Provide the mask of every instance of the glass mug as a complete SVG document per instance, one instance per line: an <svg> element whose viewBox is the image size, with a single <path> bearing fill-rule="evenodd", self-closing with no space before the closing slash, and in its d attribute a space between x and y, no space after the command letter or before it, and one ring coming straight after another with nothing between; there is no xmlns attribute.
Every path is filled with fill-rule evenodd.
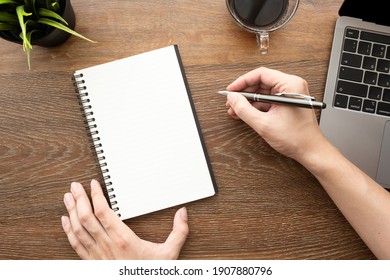
<svg viewBox="0 0 390 280"><path fill-rule="evenodd" d="M258 47L261 54L265 54L268 52L269 42L269 33L282 27L287 23L288 23L295 13L299 4L299 0L226 0L227 7L231 15L239 26L247 30L256 34Z"/></svg>

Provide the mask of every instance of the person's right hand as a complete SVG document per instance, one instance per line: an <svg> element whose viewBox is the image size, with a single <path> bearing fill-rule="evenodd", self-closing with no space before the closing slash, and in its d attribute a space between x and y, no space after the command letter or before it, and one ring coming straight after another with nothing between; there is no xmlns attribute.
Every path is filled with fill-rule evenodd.
<svg viewBox="0 0 390 280"><path fill-rule="evenodd" d="M229 108L228 113L234 118L242 120L250 126L277 151L285 155L300 161L314 149L318 148L319 141L326 141L319 128L317 120L313 110L304 108L300 108L288 105L281 105L256 102L250 103L246 98L239 94L233 93L229 93L226 105ZM282 72L262 67L260 67L241 76L228 86L226 90L233 91L243 91L264 94L287 93L298 93L309 95L307 82L303 79L297 76L286 74Z"/></svg>

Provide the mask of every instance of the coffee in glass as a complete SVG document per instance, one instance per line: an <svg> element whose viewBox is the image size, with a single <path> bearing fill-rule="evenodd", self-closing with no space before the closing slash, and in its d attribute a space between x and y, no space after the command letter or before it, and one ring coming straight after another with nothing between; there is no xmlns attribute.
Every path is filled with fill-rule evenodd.
<svg viewBox="0 0 390 280"><path fill-rule="evenodd" d="M269 45L269 32L273 31L280 28L290 21L290 20L298 8L299 0L226 0L227 7L231 15L238 25L251 32L255 33L256 35L260 53L264 54L267 53Z"/></svg>

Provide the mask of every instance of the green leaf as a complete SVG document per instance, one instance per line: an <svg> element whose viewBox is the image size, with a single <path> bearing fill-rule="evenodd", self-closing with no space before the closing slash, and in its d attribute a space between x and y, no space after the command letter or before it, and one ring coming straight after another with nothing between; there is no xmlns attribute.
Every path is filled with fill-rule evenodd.
<svg viewBox="0 0 390 280"><path fill-rule="evenodd" d="M17 4L17 2L10 0L0 0L0 4Z"/></svg>
<svg viewBox="0 0 390 280"><path fill-rule="evenodd" d="M60 11L60 6L58 2L59 1L55 1L53 2L52 2L51 6L53 11L58 12Z"/></svg>
<svg viewBox="0 0 390 280"><path fill-rule="evenodd" d="M0 10L0 22L5 23L11 24L12 23L16 23L16 25L19 21L18 22L18 17L16 15L5 12L1 12Z"/></svg>
<svg viewBox="0 0 390 280"><path fill-rule="evenodd" d="M30 50L31 52L32 46L31 48L27 48L26 50L27 60L29 70L31 69L30 54ZM31 36L34 31L32 31L26 34L27 38L28 41L31 42Z"/></svg>
<svg viewBox="0 0 390 280"><path fill-rule="evenodd" d="M34 5L35 4L35 0L24 0L25 5L29 6L29 7Z"/></svg>
<svg viewBox="0 0 390 280"><path fill-rule="evenodd" d="M23 5L16 7L16 11L18 18L20 27L22 31L21 33L21 37L23 41L23 48L26 52L26 48L32 48L31 44L27 37L26 32L26 25L24 21L24 16L29 16L32 14L30 13L26 13L24 9L24 5Z"/></svg>
<svg viewBox="0 0 390 280"><path fill-rule="evenodd" d="M35 18L36 21L39 17L38 18L37 7L36 0L31 0L31 6L32 4L31 9L31 10Z"/></svg>
<svg viewBox="0 0 390 280"><path fill-rule="evenodd" d="M36 12L34 11L35 5L35 0L24 0L25 11L26 10L30 12Z"/></svg>
<svg viewBox="0 0 390 280"><path fill-rule="evenodd" d="M4 23L0 22L0 30L2 31L6 31L17 30L17 26L16 28L15 25L7 24L9 23Z"/></svg>
<svg viewBox="0 0 390 280"><path fill-rule="evenodd" d="M56 0L46 0L45 3L46 1L45 7L46 5L46 9L53 11L57 13L59 13L61 9L60 9L62 4L62 2L60 6L60 1Z"/></svg>
<svg viewBox="0 0 390 280"><path fill-rule="evenodd" d="M44 17L50 17L58 20L67 25L69 24L61 17L61 16L54 12L53 11L42 8L41 7L38 11L39 16Z"/></svg>
<svg viewBox="0 0 390 280"><path fill-rule="evenodd" d="M42 18L37 21L37 22L43 24L54 27L58 29L62 30L80 38L86 40L90 42L95 43L95 41L89 39L82 35L67 27L53 20L44 18Z"/></svg>
<svg viewBox="0 0 390 280"><path fill-rule="evenodd" d="M22 31L19 36L20 36L23 41L23 50L26 52L29 69L30 69L30 50L32 49L31 40L31 31L28 35L26 32L26 24L24 21L24 16L29 16L32 14L30 13L26 13L24 9L24 5L23 5L16 7L16 11L18 18L20 27Z"/></svg>

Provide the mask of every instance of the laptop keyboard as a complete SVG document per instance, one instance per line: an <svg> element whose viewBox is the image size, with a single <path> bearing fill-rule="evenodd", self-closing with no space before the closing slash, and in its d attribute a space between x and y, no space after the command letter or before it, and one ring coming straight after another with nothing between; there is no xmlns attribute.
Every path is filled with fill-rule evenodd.
<svg viewBox="0 0 390 280"><path fill-rule="evenodd" d="M353 28L346 28L344 42L341 57L336 92L333 106L356 111L360 111L371 114L376 114L384 116L390 116L390 35L370 32Z"/></svg>

